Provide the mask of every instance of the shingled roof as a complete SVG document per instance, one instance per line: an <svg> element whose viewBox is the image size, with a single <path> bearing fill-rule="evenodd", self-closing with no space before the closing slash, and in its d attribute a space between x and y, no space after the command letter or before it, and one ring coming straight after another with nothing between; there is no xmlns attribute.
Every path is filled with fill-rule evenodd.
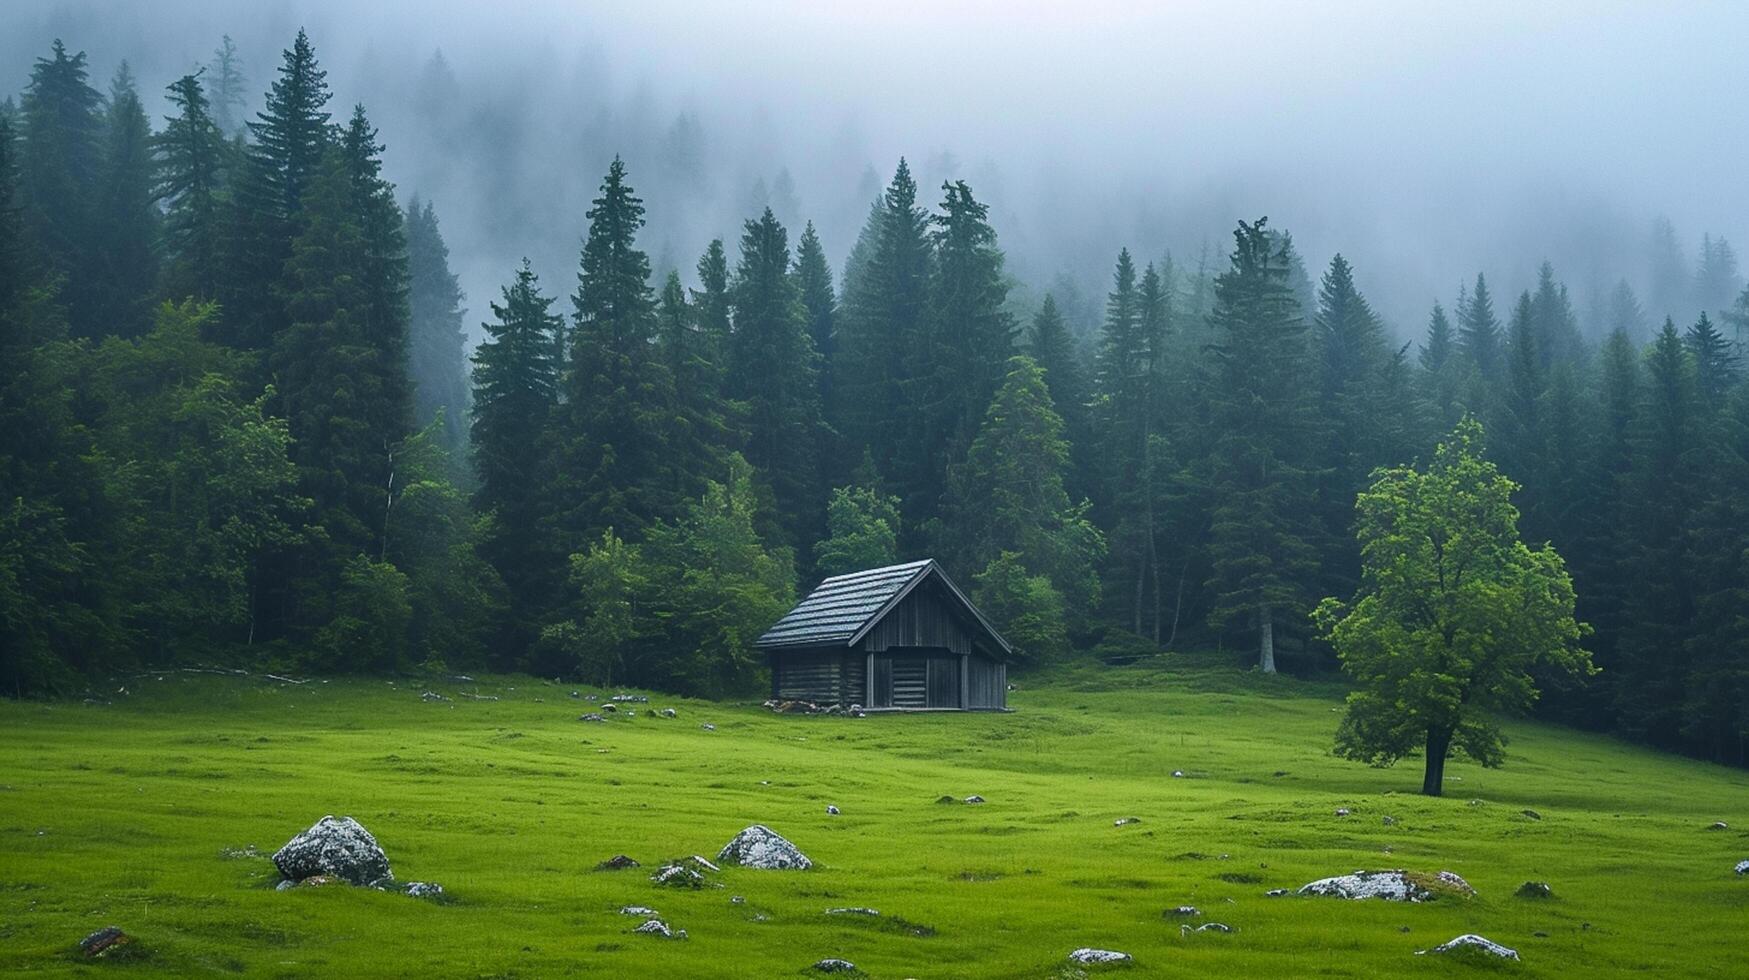
<svg viewBox="0 0 1749 980"><path fill-rule="evenodd" d="M854 646L872 626L922 582L937 577L1006 653L1011 647L932 558L918 561L829 577L758 639L755 646L764 649L809 646Z"/></svg>

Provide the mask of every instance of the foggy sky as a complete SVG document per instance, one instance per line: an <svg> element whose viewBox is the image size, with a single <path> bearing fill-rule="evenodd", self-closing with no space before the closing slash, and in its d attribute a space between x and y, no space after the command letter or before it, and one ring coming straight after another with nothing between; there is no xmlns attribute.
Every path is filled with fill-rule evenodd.
<svg viewBox="0 0 1749 980"><path fill-rule="evenodd" d="M932 207L943 179L964 177L988 203L1023 305L1065 279L1098 298L1120 245L1149 260L1224 256L1234 220L1265 215L1293 235L1314 277L1338 250L1354 264L1360 286L1403 337L1419 337L1435 299L1451 305L1459 283L1486 271L1504 308L1546 257L1569 286L1579 311L1625 276L1644 296L1652 220L1668 215L1692 261L1703 232L1728 237L1749 263L1749 3L1463 2L1009 2L517 3L9 0L0 10L0 93L16 95L55 36L89 54L100 91L121 59L129 61L160 127L162 86L207 60L225 32L240 46L254 111L297 27L307 27L333 91L336 118L362 101L387 145L386 170L403 199L414 193L434 201L475 323L525 254L551 294L571 292L585 213L609 159L622 154L651 213L643 244L661 270L677 266L686 279L708 239L723 236L734 256L742 217L769 201L797 236L802 218L816 222L838 271L875 194L904 154Z"/></svg>

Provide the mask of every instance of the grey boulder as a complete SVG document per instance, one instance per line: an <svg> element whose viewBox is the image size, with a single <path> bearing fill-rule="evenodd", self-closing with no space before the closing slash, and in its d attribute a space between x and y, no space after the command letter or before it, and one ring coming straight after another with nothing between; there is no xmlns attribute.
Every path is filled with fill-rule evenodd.
<svg viewBox="0 0 1749 980"><path fill-rule="evenodd" d="M298 881L318 875L332 875L355 885L364 885L392 876L388 859L374 837L353 818L328 815L289 841L271 857L274 864L286 879Z"/></svg>
<svg viewBox="0 0 1749 980"><path fill-rule="evenodd" d="M827 973L847 973L856 972L856 966L849 961L836 958L826 958L813 964L812 969L818 972Z"/></svg>
<svg viewBox="0 0 1749 980"><path fill-rule="evenodd" d="M1460 951L1474 951L1504 959L1520 960L1517 950L1501 945L1476 934L1463 934L1445 943L1428 950L1418 951L1417 955L1431 954L1447 954Z"/></svg>
<svg viewBox="0 0 1749 980"><path fill-rule="evenodd" d="M1463 878L1445 870L1430 878L1398 870L1385 871L1357 871L1351 874L1331 877L1309 883L1298 890L1299 895L1334 897L1356 900L1375 898L1393 901L1421 902L1434 900L1442 894L1474 895L1474 891Z"/></svg>
<svg viewBox="0 0 1749 980"><path fill-rule="evenodd" d="M812 861L793 844L766 826L756 824L745 829L729 841L717 855L717 861L749 868L769 870L789 869L804 870L812 867Z"/></svg>
<svg viewBox="0 0 1749 980"><path fill-rule="evenodd" d="M1130 954L1117 951L1094 948L1078 948L1070 953L1068 957L1070 961L1080 964L1104 964L1124 962L1132 961Z"/></svg>

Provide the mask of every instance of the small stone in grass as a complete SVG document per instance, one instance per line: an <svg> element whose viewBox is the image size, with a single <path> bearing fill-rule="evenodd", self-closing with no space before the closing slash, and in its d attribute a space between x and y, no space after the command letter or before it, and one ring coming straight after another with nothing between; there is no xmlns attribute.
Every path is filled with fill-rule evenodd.
<svg viewBox="0 0 1749 980"><path fill-rule="evenodd" d="M1181 770L1174 770L1171 774L1173 778L1184 778L1184 772Z"/></svg>
<svg viewBox="0 0 1749 980"><path fill-rule="evenodd" d="M1127 825L1140 823L1141 819L1137 817L1125 817L1114 820L1114 827L1121 827Z"/></svg>
<svg viewBox="0 0 1749 980"><path fill-rule="evenodd" d="M1546 882L1534 881L1526 881L1516 890L1517 897L1531 899L1548 899L1553 897L1552 889Z"/></svg>
<svg viewBox="0 0 1749 980"><path fill-rule="evenodd" d="M715 724L705 723L701 725L701 729L705 731L715 732L716 728Z"/></svg>
<svg viewBox="0 0 1749 980"><path fill-rule="evenodd" d="M626 854L619 854L600 862L596 866L597 871L609 871L630 869L639 867L640 863Z"/></svg>
<svg viewBox="0 0 1749 980"><path fill-rule="evenodd" d="M1073 962L1080 964L1102 964L1132 961L1130 954L1117 951L1093 948L1080 948L1071 952L1067 958Z"/></svg>
<svg viewBox="0 0 1749 980"><path fill-rule="evenodd" d="M863 907L842 907L826 909L825 914L830 915L854 915L870 917L877 917L881 914L876 909Z"/></svg>
<svg viewBox="0 0 1749 980"><path fill-rule="evenodd" d="M1289 890L1284 888L1277 888L1269 890L1265 893L1266 897L1281 897L1289 894Z"/></svg>
<svg viewBox="0 0 1749 980"><path fill-rule="evenodd" d="M967 804L982 804L986 802L983 797L974 794L965 798L963 802Z"/></svg>
<svg viewBox="0 0 1749 980"><path fill-rule="evenodd" d="M690 868L679 865L667 865L651 875L651 881L660 886L686 888L703 888L704 877Z"/></svg>
<svg viewBox="0 0 1749 980"><path fill-rule="evenodd" d="M635 905L622 907L619 913L623 915L647 917L657 917L661 914L656 910L648 907Z"/></svg>
<svg viewBox="0 0 1749 980"><path fill-rule="evenodd" d="M1219 922L1211 922L1196 927L1195 932L1207 932L1230 933L1236 931L1231 927Z"/></svg>
<svg viewBox="0 0 1749 980"><path fill-rule="evenodd" d="M1749 860L1742 860L1735 867L1735 873L1739 875L1749 875Z"/></svg>
<svg viewBox="0 0 1749 980"><path fill-rule="evenodd" d="M441 898L444 894L444 889L440 884L433 882L414 881L407 884L403 890L403 894L416 898Z"/></svg>
<svg viewBox="0 0 1749 980"><path fill-rule="evenodd" d="M1535 821L1540 821L1542 818L1541 814L1533 809L1526 809L1521 811L1523 816Z"/></svg>
<svg viewBox="0 0 1749 980"><path fill-rule="evenodd" d="M1394 826L1397 822L1393 816L1386 815L1382 819L1383 826Z"/></svg>
<svg viewBox="0 0 1749 980"><path fill-rule="evenodd" d="M578 720L584 722L602 722L606 719L601 713L593 712L588 712L579 716Z"/></svg>
<svg viewBox="0 0 1749 980"><path fill-rule="evenodd" d="M1722 831L1728 829L1728 824L1723 821L1718 821L1711 824L1707 829L1715 831Z"/></svg>
<svg viewBox="0 0 1749 980"><path fill-rule="evenodd" d="M1196 907L1185 905L1166 910L1164 914L1168 917L1188 918L1199 917L1202 913Z"/></svg>
<svg viewBox="0 0 1749 980"><path fill-rule="evenodd" d="M675 708L670 707L662 709L660 713L662 717L671 718L677 717L677 712Z"/></svg>
<svg viewBox="0 0 1749 980"><path fill-rule="evenodd" d="M819 972L828 973L845 973L856 972L856 966L849 961L836 958L826 958L813 964L812 969Z"/></svg>
<svg viewBox="0 0 1749 980"><path fill-rule="evenodd" d="M654 935L669 939L686 939L687 935L685 930L673 930L664 922L658 919L651 919L632 930L634 933Z"/></svg>
<svg viewBox="0 0 1749 980"><path fill-rule="evenodd" d="M1464 934L1429 950L1418 951L1416 955L1422 955L1427 953L1444 954L1460 951L1475 951L1504 959L1519 960L1517 951L1475 934Z"/></svg>
<svg viewBox="0 0 1749 980"><path fill-rule="evenodd" d="M826 807L826 813L829 815L840 815L840 809L834 805L828 804Z"/></svg>
<svg viewBox="0 0 1749 980"><path fill-rule="evenodd" d="M101 957L116 949L132 942L132 937L116 926L110 925L90 934L80 941L79 946L82 953L88 957Z"/></svg>
<svg viewBox="0 0 1749 980"><path fill-rule="evenodd" d="M957 804L960 800L950 795L942 795L936 802L939 804Z"/></svg>
<svg viewBox="0 0 1749 980"><path fill-rule="evenodd" d="M1347 808L1337 808L1334 812L1335 817L1346 817L1350 815L1351 811Z"/></svg>

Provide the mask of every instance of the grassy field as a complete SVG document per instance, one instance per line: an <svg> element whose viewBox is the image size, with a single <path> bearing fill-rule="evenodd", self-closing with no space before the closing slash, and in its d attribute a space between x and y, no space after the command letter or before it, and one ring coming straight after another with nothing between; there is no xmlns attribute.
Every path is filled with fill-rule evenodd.
<svg viewBox="0 0 1749 980"><path fill-rule="evenodd" d="M568 688L525 677L482 678L476 683L350 680L299 685L185 673L132 679L110 705L0 702L0 971L56 974L465 977L801 975L821 957L844 957L873 977L1072 977L1065 954L1087 944L1134 954L1125 976L1722 976L1741 970L1749 881L1731 870L1749 851L1749 776L1547 726L1516 724L1507 769L1453 764L1445 799L1418 797L1419 767L1374 770L1330 757L1339 690L1202 664L1165 668L1077 669L1021 685L1012 714L827 717L773 716L755 707L651 697L679 714L581 724ZM354 815L379 838L400 878L441 881L453 899L445 904L341 886L276 893L269 861L225 853L252 844L265 855L325 813ZM724 869L718 889L660 890L646 875L662 859L715 850L755 821L784 833L818 863L807 873ZM1265 896L1265 891L1365 867L1459 872L1480 895L1420 905ZM1522 963L1496 965L1413 954L1471 930L1521 950ZM135 957L85 964L69 951L84 934L113 922L138 938ZM632 934L624 904L649 905L690 936L682 942ZM1163 911L1187 903L1237 932L1186 934ZM622 851L645 863L639 871L595 872L595 864ZM1515 898L1517 886L1533 878L1553 885L1554 900ZM824 915L836 906L873 906L881 919ZM941 795L983 795L984 806L937 804ZM427 687L456 700L422 702Z"/></svg>

